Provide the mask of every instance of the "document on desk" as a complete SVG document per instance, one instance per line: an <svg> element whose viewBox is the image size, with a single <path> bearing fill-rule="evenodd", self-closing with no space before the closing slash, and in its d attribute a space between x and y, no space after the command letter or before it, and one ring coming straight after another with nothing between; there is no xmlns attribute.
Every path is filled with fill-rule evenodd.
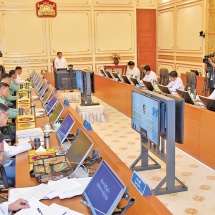
<svg viewBox="0 0 215 215"><path fill-rule="evenodd" d="M42 215L40 214L47 215L82 215L81 213L68 209L70 208L64 207L62 206L54 203L49 206L46 205L42 203L38 200L33 198L28 202L30 206L30 208L20 210L20 211L15 214L18 215Z"/></svg>
<svg viewBox="0 0 215 215"><path fill-rule="evenodd" d="M16 132L17 138L33 137L35 137L42 136L43 134L43 130L40 128L34 128L30 129L18 130Z"/></svg>

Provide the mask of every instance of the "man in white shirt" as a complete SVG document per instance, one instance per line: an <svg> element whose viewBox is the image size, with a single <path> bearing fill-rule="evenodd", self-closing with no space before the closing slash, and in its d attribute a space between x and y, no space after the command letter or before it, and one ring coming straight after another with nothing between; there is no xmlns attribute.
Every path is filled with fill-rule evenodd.
<svg viewBox="0 0 215 215"><path fill-rule="evenodd" d="M54 61L54 68L55 66L54 70L65 68L67 68L67 64L66 59L62 57L62 52L58 52L57 55L57 57Z"/></svg>
<svg viewBox="0 0 215 215"><path fill-rule="evenodd" d="M170 92L176 92L176 89L183 90L184 90L184 86L181 78L179 76L178 78L178 73L175 71L171 71L169 74L169 78L171 82L166 86L169 88Z"/></svg>
<svg viewBox="0 0 215 215"><path fill-rule="evenodd" d="M35 142L31 141L27 143L16 144L13 146L9 146L4 140L3 142L3 148L4 154L6 159L4 164L7 177L15 179L15 160L11 160L10 158L16 155L29 150L33 148L34 147L34 143ZM0 104L0 126L4 126L7 124L8 116L8 112L9 108L5 105L1 103Z"/></svg>
<svg viewBox="0 0 215 215"><path fill-rule="evenodd" d="M157 76L155 72L151 71L151 69L149 65L147 65L143 67L143 72L145 73L145 77L142 79L145 81L150 81L151 82L156 81L157 83Z"/></svg>
<svg viewBox="0 0 215 215"><path fill-rule="evenodd" d="M0 215L7 215L11 214L12 211L17 211L21 209L27 208L31 208L30 207L28 203L29 202L23 199L19 199L14 202L13 203L5 202L1 204L0 205Z"/></svg>
<svg viewBox="0 0 215 215"><path fill-rule="evenodd" d="M128 65L130 69L130 74L129 72L130 77L136 78L139 82L140 80L140 71L136 66L135 68L135 63L132 61L130 61L129 60Z"/></svg>
<svg viewBox="0 0 215 215"><path fill-rule="evenodd" d="M16 79L15 80L16 85L20 85L24 83L25 81L26 80L22 80L20 77L20 76L22 72L22 67L18 66L15 68L15 71L17 75Z"/></svg>

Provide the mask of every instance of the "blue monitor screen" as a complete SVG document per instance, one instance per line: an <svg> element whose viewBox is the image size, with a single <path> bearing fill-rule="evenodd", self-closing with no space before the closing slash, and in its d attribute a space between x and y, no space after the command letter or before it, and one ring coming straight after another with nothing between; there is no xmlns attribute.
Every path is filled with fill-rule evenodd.
<svg viewBox="0 0 215 215"><path fill-rule="evenodd" d="M112 214L122 197L124 193L126 188L124 185L116 175L107 164L104 160L84 191L83 195L87 202L91 207L91 210L93 215ZM96 208L98 210L96 210L92 208Z"/></svg>
<svg viewBox="0 0 215 215"><path fill-rule="evenodd" d="M42 88L41 89L38 93L38 96L41 98L44 94L47 89L47 85L43 84Z"/></svg>
<svg viewBox="0 0 215 215"><path fill-rule="evenodd" d="M57 99L54 95L54 98L53 96L49 103L45 106L45 109L48 116L49 114L52 110L56 104L58 100Z"/></svg>
<svg viewBox="0 0 215 215"><path fill-rule="evenodd" d="M61 125L56 134L60 144L62 144L67 137L72 128L74 124L74 121L72 117L70 117L72 116L68 114Z"/></svg>
<svg viewBox="0 0 215 215"><path fill-rule="evenodd" d="M141 94L134 91L132 93L132 128L138 132L143 133L145 138L158 145L160 142L160 102L154 99L148 97L142 94Z"/></svg>
<svg viewBox="0 0 215 215"><path fill-rule="evenodd" d="M81 91L82 94L84 92L83 85L83 73L82 72L77 70L76 73L76 86L79 91Z"/></svg>

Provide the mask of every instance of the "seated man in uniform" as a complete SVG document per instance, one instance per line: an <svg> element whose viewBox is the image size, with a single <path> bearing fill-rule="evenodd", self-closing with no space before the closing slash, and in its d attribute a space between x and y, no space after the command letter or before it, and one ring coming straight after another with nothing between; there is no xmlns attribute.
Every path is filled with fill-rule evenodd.
<svg viewBox="0 0 215 215"><path fill-rule="evenodd" d="M184 86L181 78L179 76L178 78L178 73L175 71L171 71L169 74L169 78L171 82L166 86L169 88L170 92L176 92L176 89L183 90L184 90Z"/></svg>
<svg viewBox="0 0 215 215"><path fill-rule="evenodd" d="M7 73L3 74L2 77L1 82L7 83L10 87L10 85L11 79L9 74ZM11 103L11 101L15 101L20 97L18 96L14 96L10 94L9 95L6 99L7 101L6 100L7 105L10 105Z"/></svg>
<svg viewBox="0 0 215 215"><path fill-rule="evenodd" d="M0 83L0 103L7 105L6 104L6 99L9 95L9 85L7 83L1 82ZM9 118L13 118L12 119L16 118L19 114L19 110L17 109L9 108ZM28 109L23 109L23 111L26 115L29 111Z"/></svg>
<svg viewBox="0 0 215 215"><path fill-rule="evenodd" d="M149 65L147 65L143 67L143 72L145 73L145 77L142 79L145 81L150 81L151 82L156 81L157 83L157 76L155 72L151 71L151 69Z"/></svg>
<svg viewBox="0 0 215 215"><path fill-rule="evenodd" d="M129 75L134 78L136 78L139 82L140 80L140 71L136 66L135 68L135 63L133 61L129 61L128 64L128 65L130 69L130 71Z"/></svg>
<svg viewBox="0 0 215 215"><path fill-rule="evenodd" d="M33 147L34 149L34 143L33 141L29 141L28 143L15 144L17 145L12 146L8 145L3 139L5 137L1 134L0 135L0 154L2 157L1 152L4 152L5 158L6 158L4 164L7 177L15 179L15 160L9 158L21 153L32 149ZM5 126L7 123L8 118L8 114L9 108L5 105L1 103L0 104L0 126ZM3 138L1 137L3 136Z"/></svg>
<svg viewBox="0 0 215 215"><path fill-rule="evenodd" d="M15 80L15 84L18 85L20 85L24 83L25 81L26 80L22 80L20 77L20 76L22 72L22 67L18 66L15 68L15 71L17 75Z"/></svg>
<svg viewBox="0 0 215 215"><path fill-rule="evenodd" d="M17 74L16 74L15 70L10 70L9 74L11 79L10 86L9 84L10 88L9 86L10 93L11 95L15 95L16 93L19 89L20 88L16 85L15 80L17 78Z"/></svg>

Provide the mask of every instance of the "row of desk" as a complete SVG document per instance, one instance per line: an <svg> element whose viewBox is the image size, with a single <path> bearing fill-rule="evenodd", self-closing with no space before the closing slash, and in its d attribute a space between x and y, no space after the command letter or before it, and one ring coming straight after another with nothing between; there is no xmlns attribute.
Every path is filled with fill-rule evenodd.
<svg viewBox="0 0 215 215"><path fill-rule="evenodd" d="M98 149L101 156L111 167L120 178L126 186L128 186L130 197L136 197L135 204L124 214L130 214L141 215L146 214L150 215L157 214L163 214L161 215L171 214L159 200L153 195L148 196L144 197L139 193L130 181L132 174L131 170L118 158L115 154L104 142L93 130L87 131L83 126L83 121L76 111L70 107L65 106L64 113L63 111L62 117L64 117L69 113L72 115L75 121L75 124L71 132L75 133L78 128L82 129L88 136L92 141L94 145L93 149ZM30 177L29 173L30 167L28 160L28 153L26 152L16 156L16 187L22 187L38 185L36 179ZM57 198L50 200L43 200L42 202L48 205L55 203L65 206L71 209L79 212L85 214L90 214L88 209L79 202L83 198L80 196L69 199L61 200ZM36 127L40 127L49 122L48 116L41 118L36 118ZM57 146L58 142L55 134L51 133L51 146ZM53 95L57 96L59 101L63 104L63 99L58 92L57 93L53 93ZM41 107L41 104L39 100L31 102L37 105L36 107ZM122 202L122 206L126 204L127 200L126 202L123 198ZM53 90L53 88L50 84L49 88ZM44 79L45 83L47 80ZM49 79L47 74L47 79ZM45 73L48 74L52 73Z"/></svg>
<svg viewBox="0 0 215 215"><path fill-rule="evenodd" d="M210 111L190 104L185 104L184 127L184 144L176 144L176 146L210 167L215 169L215 135L213 135L213 129L215 122L215 112ZM95 74L95 96L105 102L130 118L131 118L132 90L139 91L141 90L134 86L123 83L117 82L115 80L104 77ZM199 83L198 91L200 91L201 87L203 83L203 77L198 77Z"/></svg>

